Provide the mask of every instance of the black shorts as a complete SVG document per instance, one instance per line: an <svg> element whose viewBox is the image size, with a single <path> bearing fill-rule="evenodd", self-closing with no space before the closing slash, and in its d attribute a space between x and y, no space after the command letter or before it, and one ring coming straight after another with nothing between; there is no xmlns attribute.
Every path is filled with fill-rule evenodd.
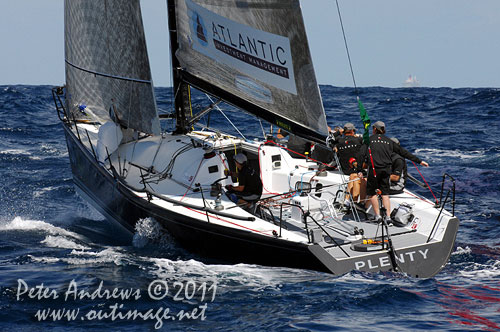
<svg viewBox="0 0 500 332"><path fill-rule="evenodd" d="M373 174L372 168L370 168L367 181L367 195L371 196L376 195L376 189L380 189L383 195L389 195L390 189L390 180L391 168L375 169L376 177Z"/></svg>

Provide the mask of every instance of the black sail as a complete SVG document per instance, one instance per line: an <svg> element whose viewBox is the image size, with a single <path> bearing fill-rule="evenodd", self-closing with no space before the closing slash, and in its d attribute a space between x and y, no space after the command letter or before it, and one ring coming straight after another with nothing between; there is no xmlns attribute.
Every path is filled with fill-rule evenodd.
<svg viewBox="0 0 500 332"><path fill-rule="evenodd" d="M66 67L67 107L75 118L88 118L103 123L110 120L110 109L114 110L121 124L146 133L159 134L160 128L154 94L141 14L140 4L138 0L65 0L65 57Z"/></svg>
<svg viewBox="0 0 500 332"><path fill-rule="evenodd" d="M326 119L310 53L300 6L299 0L175 0L178 47L175 55L181 66L181 76L184 81L219 97L228 102L293 133L317 141L323 141L328 133Z"/></svg>

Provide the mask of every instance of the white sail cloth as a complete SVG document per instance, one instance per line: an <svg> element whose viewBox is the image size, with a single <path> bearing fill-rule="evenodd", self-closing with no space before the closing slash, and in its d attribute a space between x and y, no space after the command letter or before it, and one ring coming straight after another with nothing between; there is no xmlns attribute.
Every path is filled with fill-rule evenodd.
<svg viewBox="0 0 500 332"><path fill-rule="evenodd" d="M207 90L213 87L224 93L226 100L288 131L324 139L328 133L326 119L309 49L299 2L298 0L255 0L251 1L233 0L176 0L177 35L179 46L176 55L183 70L193 77L194 84L207 84Z"/></svg>
<svg viewBox="0 0 500 332"><path fill-rule="evenodd" d="M113 122L107 122L100 126L98 133L98 138L96 150L97 157L99 162L105 162L109 154L110 155L116 151L123 138L123 134L120 126Z"/></svg>
<svg viewBox="0 0 500 332"><path fill-rule="evenodd" d="M160 129L153 89L139 1L135 0L65 0L65 50L66 72L66 107L75 119L84 118L89 115L79 110L87 108L92 110L92 121L105 122L110 120L109 109L113 108L118 116L119 122L125 127L152 134L160 134Z"/></svg>

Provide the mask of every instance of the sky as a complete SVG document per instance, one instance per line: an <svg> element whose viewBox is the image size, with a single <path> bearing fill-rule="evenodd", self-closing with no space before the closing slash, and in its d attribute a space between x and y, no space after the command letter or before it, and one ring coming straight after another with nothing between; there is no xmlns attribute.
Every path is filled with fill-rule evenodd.
<svg viewBox="0 0 500 332"><path fill-rule="evenodd" d="M409 75L416 76L422 87L500 87L500 0L339 0L340 7L357 87L370 86L400 87ZM0 85L18 84L49 85L64 85L64 51L63 0L0 0ZM319 84L353 87L353 83L340 26L335 0L302 0L301 3L314 66ZM154 86L171 86L169 48L166 8L166 0L142 0L143 17Z"/></svg>

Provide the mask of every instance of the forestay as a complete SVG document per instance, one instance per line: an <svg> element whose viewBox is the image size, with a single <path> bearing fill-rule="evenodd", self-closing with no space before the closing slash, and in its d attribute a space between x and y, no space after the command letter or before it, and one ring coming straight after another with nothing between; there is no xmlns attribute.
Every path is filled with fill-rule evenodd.
<svg viewBox="0 0 500 332"><path fill-rule="evenodd" d="M67 107L76 118L81 118L85 115L78 108L87 106L83 111L93 114L98 121L105 122L110 120L109 111L113 107L122 125L147 133L158 134L160 129L154 95L142 21L139 0L65 0L65 49L67 96Z"/></svg>
<svg viewBox="0 0 500 332"><path fill-rule="evenodd" d="M251 1L231 0L176 0L178 48L176 55L182 67L182 80L204 90L215 94L223 99L291 132L321 142L327 134L326 119L307 41L299 0L255 0Z"/></svg>

